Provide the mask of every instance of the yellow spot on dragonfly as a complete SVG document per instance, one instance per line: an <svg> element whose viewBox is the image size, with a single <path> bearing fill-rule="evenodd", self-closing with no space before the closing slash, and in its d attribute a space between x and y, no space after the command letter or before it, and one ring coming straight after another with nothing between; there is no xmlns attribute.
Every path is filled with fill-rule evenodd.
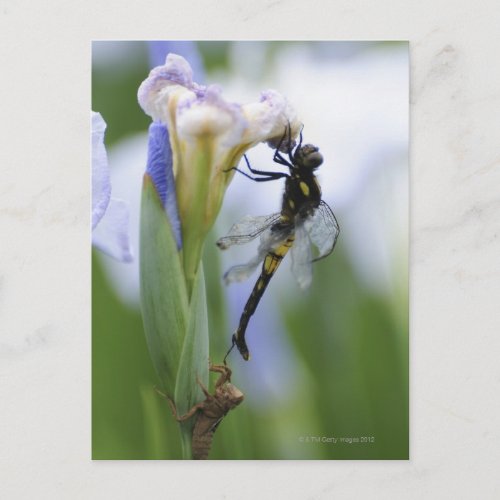
<svg viewBox="0 0 500 500"><path fill-rule="evenodd" d="M301 181L299 184L300 188L305 197L309 196L310 191L309 187L305 182Z"/></svg>
<svg viewBox="0 0 500 500"><path fill-rule="evenodd" d="M280 256L273 254L268 254L265 259L264 262L264 270L266 274L270 275L274 274L274 273L279 265L281 258Z"/></svg>

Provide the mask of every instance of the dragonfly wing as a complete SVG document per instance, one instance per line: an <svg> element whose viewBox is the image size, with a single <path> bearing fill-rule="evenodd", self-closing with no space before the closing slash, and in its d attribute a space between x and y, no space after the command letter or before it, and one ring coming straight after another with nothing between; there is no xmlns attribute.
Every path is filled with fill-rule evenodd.
<svg viewBox="0 0 500 500"><path fill-rule="evenodd" d="M251 275L262 261L266 255L265 251L262 255L260 252L246 264L237 265L232 267L225 273L223 278L226 285L236 282L240 282L245 280L251 276Z"/></svg>
<svg viewBox="0 0 500 500"><path fill-rule="evenodd" d="M226 249L235 244L240 245L251 241L261 234L279 220L281 213L275 213L275 214L264 216L246 216L232 226L228 234L217 241L217 246L222 250Z"/></svg>
<svg viewBox="0 0 500 500"><path fill-rule="evenodd" d="M333 252L340 230L338 223L330 207L322 200L320 204L312 216L304 221L304 226L309 234L309 237L313 244L318 248L319 254L313 261L314 262L326 257Z"/></svg>
<svg viewBox="0 0 500 500"><path fill-rule="evenodd" d="M311 243L309 235L304 224L298 224L295 231L295 240L291 249L292 267L292 271L301 289L307 289L310 285L312 280L311 247Z"/></svg>
<svg viewBox="0 0 500 500"><path fill-rule="evenodd" d="M252 274L268 253L274 250L284 243L295 227L292 225L275 225L261 231L262 232L261 239L256 256L245 264L233 266L224 274L224 281L226 285L235 282L239 282L247 279Z"/></svg>

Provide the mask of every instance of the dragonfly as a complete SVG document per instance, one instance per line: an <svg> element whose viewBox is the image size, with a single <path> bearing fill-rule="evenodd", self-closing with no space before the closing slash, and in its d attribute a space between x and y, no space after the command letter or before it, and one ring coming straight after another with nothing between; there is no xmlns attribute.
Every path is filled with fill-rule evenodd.
<svg viewBox="0 0 500 500"><path fill-rule="evenodd" d="M289 123L274 152L273 161L288 168L289 172L270 172L254 169L245 154L246 164L251 175L236 167L232 169L257 182L263 182L286 178L280 213L262 216L247 216L232 226L228 234L217 241L217 245L222 251L234 245L245 244L260 236L260 241L256 256L245 264L233 266L224 275L224 282L228 284L245 280L262 264L261 272L241 315L238 327L232 338L232 344L225 357L224 361L235 346L245 360L249 360L250 355L245 336L248 324L258 305L270 281L286 254L290 251L292 262L292 271L302 289L308 288L312 280L312 263L328 256L333 252L340 230L337 220L331 208L321 198L321 189L314 172L323 162L323 157L316 146L309 144L302 145L302 129L298 145L294 148L291 141L291 128ZM313 257L311 242L317 249L317 254ZM282 155L282 145L285 150Z"/></svg>

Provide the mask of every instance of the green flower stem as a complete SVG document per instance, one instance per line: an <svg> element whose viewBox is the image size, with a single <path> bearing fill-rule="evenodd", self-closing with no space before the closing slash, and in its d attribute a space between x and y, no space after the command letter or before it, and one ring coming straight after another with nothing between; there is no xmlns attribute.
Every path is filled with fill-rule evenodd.
<svg viewBox="0 0 500 500"><path fill-rule="evenodd" d="M178 413L182 415L198 402L206 399L199 385L198 379L204 386L208 386L208 360L209 342L208 321L203 266L200 264L195 281L189 311L189 319L181 357L175 393L175 400ZM192 458L191 443L193 427L196 419L192 418L180 424L184 458Z"/></svg>
<svg viewBox="0 0 500 500"><path fill-rule="evenodd" d="M208 322L203 268L199 264L199 256L194 272L189 300L185 276L181 264L181 260L169 222L150 177L145 174L143 185L140 240L140 264L141 306L145 333L150 354L166 395L175 400L178 415L183 415L196 403L203 400L204 396L197 381L200 380L204 385L208 385ZM180 424L183 458L187 459L192 458L191 445L192 430L195 422L193 418ZM201 239L199 251L201 256L203 243Z"/></svg>

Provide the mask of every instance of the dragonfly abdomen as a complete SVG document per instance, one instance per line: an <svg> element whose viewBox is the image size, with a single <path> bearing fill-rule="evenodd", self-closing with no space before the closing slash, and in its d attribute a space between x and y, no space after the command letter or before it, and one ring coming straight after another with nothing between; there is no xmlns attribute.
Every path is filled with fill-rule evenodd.
<svg viewBox="0 0 500 500"><path fill-rule="evenodd" d="M284 243L271 252L268 253L264 259L261 273L246 304L243 312L241 316L238 328L233 336L233 340L242 356L245 360L249 360L249 351L245 339L245 335L248 324L251 317L254 313L272 277L286 254L292 246L296 236L292 233L287 238Z"/></svg>

